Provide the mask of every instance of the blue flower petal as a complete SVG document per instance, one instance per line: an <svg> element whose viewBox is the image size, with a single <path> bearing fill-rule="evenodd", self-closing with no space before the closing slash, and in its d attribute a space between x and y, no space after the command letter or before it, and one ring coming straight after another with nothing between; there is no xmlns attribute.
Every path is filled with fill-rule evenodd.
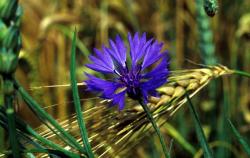
<svg viewBox="0 0 250 158"><path fill-rule="evenodd" d="M167 52L163 52L162 55L163 55L160 63L151 71L141 76L143 77L141 78L148 79L148 81L142 83L140 88L148 91L154 92L155 89L161 86L167 82L167 78L170 72L169 72L168 68L169 64L168 59L168 54Z"/></svg>
<svg viewBox="0 0 250 158"><path fill-rule="evenodd" d="M163 48L163 43L159 43L156 41L148 47L146 51L142 65L142 70L143 70L149 66L154 63L162 57L164 55L161 52L162 46Z"/></svg>
<svg viewBox="0 0 250 158"><path fill-rule="evenodd" d="M98 49L94 48L94 51L98 58L104 62L104 63L108 65L108 67L112 67L110 68L114 69L114 65L111 57L108 53L104 51L102 52L101 53Z"/></svg>
<svg viewBox="0 0 250 158"><path fill-rule="evenodd" d="M106 52L102 53L99 50L95 49L94 50L95 52L97 57L90 55L89 58L93 63L89 64L86 64L87 67L96 71L104 73L113 73L114 71L114 65L110 56Z"/></svg>
<svg viewBox="0 0 250 158"><path fill-rule="evenodd" d="M105 48L105 49L119 64L123 67L127 66L125 65L126 59L126 48L123 42L120 37L121 36L116 36L116 41L114 42L113 40L109 40L110 46L110 48Z"/></svg>
<svg viewBox="0 0 250 158"><path fill-rule="evenodd" d="M169 74L168 66L169 64L168 60L168 56L167 52L163 52L162 55L163 55L160 63L151 71L147 73L142 75L142 77L146 79L146 78L150 78L161 75L166 75L166 78Z"/></svg>
<svg viewBox="0 0 250 158"><path fill-rule="evenodd" d="M128 37L130 48L130 54L132 62L132 67L135 67L137 63L144 55L147 48L152 41L152 39L148 41L146 41L146 33L142 33L144 34L140 37L139 38L139 34L138 32L134 35L134 39L129 33Z"/></svg>
<svg viewBox="0 0 250 158"><path fill-rule="evenodd" d="M112 82L101 79L87 73L85 73L88 78L89 79L85 81L87 84L88 90L93 91L95 91L101 93L101 97L105 99L113 99L111 98L115 95L115 91L119 88L123 86L120 83L116 82Z"/></svg>
<svg viewBox="0 0 250 158"><path fill-rule="evenodd" d="M164 74L162 74L162 75L154 77L145 82L141 84L141 89L144 89L148 91L151 91L161 86L165 83L166 83L167 79L167 76Z"/></svg>
<svg viewBox="0 0 250 158"><path fill-rule="evenodd" d="M119 93L114 95L113 97L112 104L114 105L118 105L118 107L120 111L124 109L125 105L125 97L126 91L123 91Z"/></svg>
<svg viewBox="0 0 250 158"><path fill-rule="evenodd" d="M134 55L134 62L136 63L142 56L144 52L144 50L142 50L142 48L145 44L146 40L146 34L144 33L141 38L137 38L135 37L133 41L134 43L134 51L133 49L134 53L133 51Z"/></svg>
<svg viewBox="0 0 250 158"><path fill-rule="evenodd" d="M119 35L117 35L116 38L116 45L118 49L118 51L120 55L121 60L123 64L126 62L126 54L127 50L123 41Z"/></svg>

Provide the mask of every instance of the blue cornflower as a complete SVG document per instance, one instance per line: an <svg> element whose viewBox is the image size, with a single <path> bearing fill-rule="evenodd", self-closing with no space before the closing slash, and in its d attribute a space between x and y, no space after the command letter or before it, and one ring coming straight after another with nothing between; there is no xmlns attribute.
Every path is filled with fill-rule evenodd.
<svg viewBox="0 0 250 158"><path fill-rule="evenodd" d="M124 109L125 103L125 97L126 93L130 98L137 100L143 100L146 104L149 96L157 96L156 88L157 88L166 83L169 72L168 67L169 66L168 59L168 55L167 51L161 52L164 43L160 43L157 41L152 39L148 40L146 38L146 32L140 37L138 32L133 37L128 33L129 50L125 45L119 35L117 35L115 41L109 40L110 48L103 46L102 50L94 49L95 55L96 56L90 55L89 59L94 63L86 64L87 67L93 70L100 72L112 78L108 79L102 79L86 73L88 80L85 81L87 85L88 90L98 92L100 93L102 98L112 100L112 105L118 105L120 110ZM156 63L157 61L157 65L152 69L152 64ZM128 52L129 52L130 56L127 56Z"/></svg>

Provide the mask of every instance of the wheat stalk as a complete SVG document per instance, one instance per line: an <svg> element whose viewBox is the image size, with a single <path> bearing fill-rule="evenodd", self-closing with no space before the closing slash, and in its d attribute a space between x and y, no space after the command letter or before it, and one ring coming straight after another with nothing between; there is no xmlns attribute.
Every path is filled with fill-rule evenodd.
<svg viewBox="0 0 250 158"><path fill-rule="evenodd" d="M151 127L142 108L137 102L127 99L127 108L121 112L108 107L109 100L99 100L93 105L84 103L84 114L89 134L89 138L93 151L100 157L118 157L122 155L137 143L149 132ZM153 117L158 121L158 124L163 124L169 118L186 102L185 94L186 90L192 98L197 93L213 79L223 75L232 74L233 71L224 66L220 65L218 66L212 66L204 68L173 71L171 73L166 84L158 89L160 96L159 98L154 97L150 97L148 105L153 113ZM69 117L70 118L59 120L60 124L75 137L81 143L79 130L75 114L74 114ZM41 135L63 146L69 150L76 151L68 146L64 142L59 140L56 135L44 126L42 126L36 129ZM41 155L41 157L47 157L47 155ZM161 115L164 118L160 120Z"/></svg>

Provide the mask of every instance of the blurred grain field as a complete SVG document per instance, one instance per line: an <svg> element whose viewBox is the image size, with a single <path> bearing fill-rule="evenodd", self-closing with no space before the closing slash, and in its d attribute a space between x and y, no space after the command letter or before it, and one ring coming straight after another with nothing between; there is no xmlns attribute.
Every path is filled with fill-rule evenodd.
<svg viewBox="0 0 250 158"><path fill-rule="evenodd" d="M169 50L172 71L182 69L200 68L199 64L211 65L222 64L230 68L250 72L250 1L246 0L231 1L227 0L219 0L219 8L217 14L212 18L206 15L203 9L202 0L180 0L176 1L166 0L118 0L114 1L110 0L19 0L23 10L22 26L21 30L23 42L23 47L21 51L19 65L16 75L19 80L38 102L45 106L46 110L58 119L67 119L73 112L72 97L70 88L64 84L69 84L69 64L72 33L76 27L78 33L77 48L77 76L79 83L85 79L83 72L93 73L83 65L90 61L86 58L92 51L94 47L99 48L104 44L108 45L108 39L120 34L125 39L128 32L147 32L149 37L154 37L158 40L164 42L165 49ZM193 97L192 101L198 111L204 131L216 157L220 158L235 157L247 157L243 150L233 136L226 119L230 118L241 134L250 142L250 80L236 76L225 76L215 80ZM201 157L200 149L188 107L184 105L161 128L168 145L173 139L172 157ZM145 137L128 153L127 158L133 154L136 157L161 157L161 147L155 135ZM22 102L19 102L17 108L20 115L36 128L41 124ZM79 86L83 103L89 105L95 102L91 94L86 94L83 86Z"/></svg>

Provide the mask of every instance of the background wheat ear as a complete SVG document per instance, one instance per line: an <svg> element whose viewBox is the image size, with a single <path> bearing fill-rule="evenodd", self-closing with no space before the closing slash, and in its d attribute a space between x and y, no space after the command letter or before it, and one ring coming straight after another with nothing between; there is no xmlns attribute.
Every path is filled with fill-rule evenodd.
<svg viewBox="0 0 250 158"><path fill-rule="evenodd" d="M89 140L93 150L100 157L108 157L121 156L124 154L134 146L139 143L142 138L150 133L153 133L151 126L146 117L141 106L134 101L129 99L126 101L128 108L120 112L115 109L109 108L109 100L104 100L98 99L96 102L91 104L85 101L84 114L89 135ZM172 71L166 84L159 88L160 97L150 97L148 105L152 112L154 117L158 122L159 126L163 124L176 113L179 108L187 101L185 97L185 92L189 92L190 98L196 94L213 79L225 75L233 74L233 71L221 65L198 69L192 69ZM75 114L74 114L66 119L59 120L60 124L68 131L74 135L80 143L81 140ZM36 130L43 136L61 145L70 150L75 151L66 144L58 139L59 138L43 125Z"/></svg>

